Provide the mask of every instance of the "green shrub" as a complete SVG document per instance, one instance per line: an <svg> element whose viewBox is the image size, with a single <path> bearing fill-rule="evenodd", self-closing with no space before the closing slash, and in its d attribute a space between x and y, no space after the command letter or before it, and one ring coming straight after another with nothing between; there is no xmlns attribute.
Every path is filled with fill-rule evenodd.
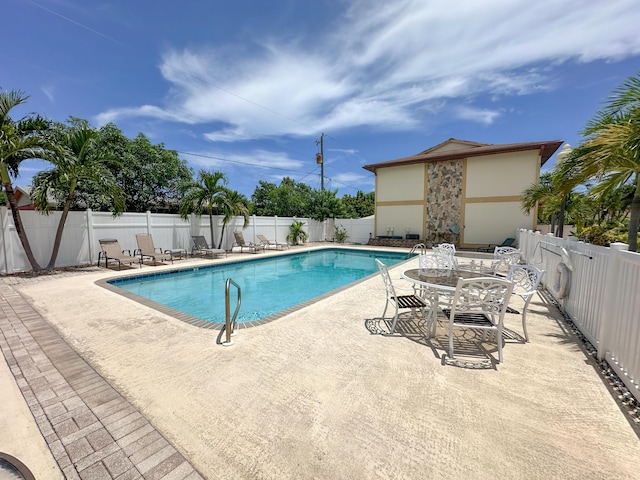
<svg viewBox="0 0 640 480"><path fill-rule="evenodd" d="M343 243L347 240L348 236L347 232L345 228L341 226L335 226L335 233L334 235L335 241L339 243Z"/></svg>

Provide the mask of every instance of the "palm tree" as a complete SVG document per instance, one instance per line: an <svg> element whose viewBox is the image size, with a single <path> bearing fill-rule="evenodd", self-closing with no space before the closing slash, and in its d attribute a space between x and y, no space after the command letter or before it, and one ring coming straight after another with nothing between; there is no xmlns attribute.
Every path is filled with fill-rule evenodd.
<svg viewBox="0 0 640 480"><path fill-rule="evenodd" d="M62 214L58 224L52 252L49 262L46 268L50 270L54 268L62 238L64 228L69 211L73 202L76 189L79 182L88 181L100 190L93 193L109 196L112 200L114 214L121 213L125 207L124 193L117 184L107 164L107 157L100 151L91 148L92 141L98 136L98 132L90 127L86 121L77 121L70 127L59 126L57 131L58 143L62 148L57 155L49 160L55 165L53 169L41 172L34 177L34 185L31 193L35 208L47 215L51 212L50 196L58 194L63 196L64 200Z"/></svg>
<svg viewBox="0 0 640 480"><path fill-rule="evenodd" d="M564 184L575 185L593 179L599 181L589 192L596 197L608 194L625 185L634 185L634 192L631 204L628 234L629 251L637 251L638 229L640 222L640 73L638 75L629 79L613 93L604 109L596 114L595 118L589 122L583 133L587 138L580 146L573 151L569 159L562 167L562 174L566 176Z"/></svg>
<svg viewBox="0 0 640 480"><path fill-rule="evenodd" d="M242 216L244 220L243 228L247 227L249 223L249 213L248 202L245 196L234 190L224 188L217 200L219 201L218 208L219 212L223 215L223 226L217 249L220 249L222 244L225 228L234 216Z"/></svg>
<svg viewBox="0 0 640 480"><path fill-rule="evenodd" d="M202 215L205 210L209 214L210 226L211 244L214 245L214 237L213 214L219 202L219 198L224 194L225 187L227 180L226 176L221 172L217 171L212 173L200 170L198 176L198 180L186 184L183 188L184 195L180 203L179 212L182 218L187 219L189 214L193 211L198 215Z"/></svg>
<svg viewBox="0 0 640 480"><path fill-rule="evenodd" d="M539 208L538 216L542 219L550 221L552 230L554 229L555 221L564 197L564 195L560 190L558 184L560 180L551 170L541 175L538 183L530 185L521 195L521 207L524 213L529 214L532 209Z"/></svg>
<svg viewBox="0 0 640 480"><path fill-rule="evenodd" d="M20 215L11 178L18 175L19 165L23 160L32 159L48 159L55 147L46 134L50 127L50 122L42 117L32 114L14 122L9 113L13 108L26 102L28 98L21 91L13 90L11 91L0 92L0 178L10 206L16 230L30 265L34 271L40 271L41 267L36 260L27 237Z"/></svg>

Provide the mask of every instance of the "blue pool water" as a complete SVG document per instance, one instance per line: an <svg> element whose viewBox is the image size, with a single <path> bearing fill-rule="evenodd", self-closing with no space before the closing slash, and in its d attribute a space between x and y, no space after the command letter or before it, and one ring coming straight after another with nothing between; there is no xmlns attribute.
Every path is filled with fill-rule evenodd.
<svg viewBox="0 0 640 480"><path fill-rule="evenodd" d="M255 321L312 299L377 272L376 257L389 266L406 260L406 253L378 251L360 251L344 249L325 249L320 250L210 266L165 273L110 280L112 285L171 308L209 322L224 323L225 319L224 295L226 279L230 278L240 286L242 302L237 321L242 322ZM236 289L231 287L231 310L235 309Z"/></svg>

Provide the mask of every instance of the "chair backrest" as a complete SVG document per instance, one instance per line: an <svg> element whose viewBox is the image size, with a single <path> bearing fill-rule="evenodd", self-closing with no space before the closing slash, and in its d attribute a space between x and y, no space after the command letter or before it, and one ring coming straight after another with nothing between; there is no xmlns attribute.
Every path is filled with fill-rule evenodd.
<svg viewBox="0 0 640 480"><path fill-rule="evenodd" d="M118 240L114 239L100 239L99 241L102 251L106 253L108 257L114 258L117 257L122 256L122 250L120 247Z"/></svg>
<svg viewBox="0 0 640 480"><path fill-rule="evenodd" d="M437 246L433 249L444 253L448 253L453 256L454 254L455 256L456 250L455 245L450 243L442 243Z"/></svg>
<svg viewBox="0 0 640 480"><path fill-rule="evenodd" d="M520 250L516 248L508 246L496 246L494 249L494 257L498 257L502 256L506 254L516 253L520 253Z"/></svg>
<svg viewBox="0 0 640 480"><path fill-rule="evenodd" d="M270 244L270 242L264 235L258 234L257 237L260 241L261 242L266 245Z"/></svg>
<svg viewBox="0 0 640 480"><path fill-rule="evenodd" d="M376 258L375 260L377 264L385 286L387 297L390 298L395 297L395 290L392 283L391 278L386 265Z"/></svg>
<svg viewBox="0 0 640 480"><path fill-rule="evenodd" d="M445 255L437 253L426 253L418 255L419 261L419 268L436 269L449 269L449 270L454 268L454 263L450 255Z"/></svg>
<svg viewBox="0 0 640 480"><path fill-rule="evenodd" d="M508 269L510 265L519 264L521 257L521 250L511 247L502 247L496 246L494 250L494 257L498 262L494 266L494 270L503 269Z"/></svg>
<svg viewBox="0 0 640 480"><path fill-rule="evenodd" d="M545 272L533 265L517 265L515 264L510 266L509 271L506 278L513 283L513 293L524 296L529 295L533 295L536 291Z"/></svg>
<svg viewBox="0 0 640 480"><path fill-rule="evenodd" d="M154 254L155 250L153 240L150 234L136 234L136 239L138 247L143 254Z"/></svg>
<svg viewBox="0 0 640 480"><path fill-rule="evenodd" d="M499 324L502 325L504 315L506 311L513 288L513 283L507 280L494 277L479 277L467 279L460 278L457 283L456 292L452 304L451 319L457 314L467 313L484 314L494 316L498 315Z"/></svg>
<svg viewBox="0 0 640 480"><path fill-rule="evenodd" d="M240 246L246 246L245 239L244 241L243 234L240 232L234 232L235 239L237 244Z"/></svg>
<svg viewBox="0 0 640 480"><path fill-rule="evenodd" d="M191 236L193 243L194 241L194 246L199 249L207 249L208 245L204 236Z"/></svg>

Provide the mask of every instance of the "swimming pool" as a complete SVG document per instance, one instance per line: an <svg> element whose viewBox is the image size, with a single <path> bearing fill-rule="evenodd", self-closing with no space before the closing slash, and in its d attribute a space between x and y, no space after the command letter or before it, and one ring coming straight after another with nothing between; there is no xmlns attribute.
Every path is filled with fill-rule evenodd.
<svg viewBox="0 0 640 480"><path fill-rule="evenodd" d="M114 279L106 283L128 292L130 297L144 299L144 303L155 308L159 305L169 309L158 308L169 313L174 310L211 324L225 323L225 308L224 295L226 279L231 277L240 287L243 301L236 321L247 324L262 320L297 306L301 306L315 299L377 272L375 257L388 265L394 265L407 259L406 253L382 251L330 248L268 257L167 272ZM232 311L235 307L235 289L231 290Z"/></svg>

